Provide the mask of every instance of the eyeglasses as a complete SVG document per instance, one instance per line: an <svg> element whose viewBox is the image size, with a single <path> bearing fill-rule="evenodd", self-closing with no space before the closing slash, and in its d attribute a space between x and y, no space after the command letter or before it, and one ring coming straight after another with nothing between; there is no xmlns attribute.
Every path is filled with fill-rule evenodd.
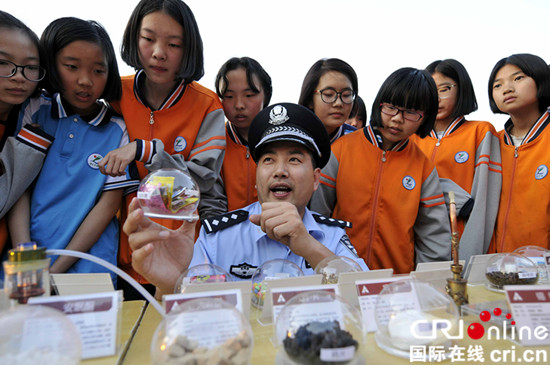
<svg viewBox="0 0 550 365"><path fill-rule="evenodd" d="M321 90L315 90L315 93L320 93L322 101L327 104L331 104L337 101L339 96L343 104L352 104L356 96L354 91L350 89L345 89L338 93L334 88L329 87Z"/></svg>
<svg viewBox="0 0 550 365"><path fill-rule="evenodd" d="M16 74L18 69L22 69L22 74L24 78L30 81L37 82L41 80L45 77L46 71L44 68L38 65L26 65L22 66L6 60L0 60L0 78L10 78Z"/></svg>
<svg viewBox="0 0 550 365"><path fill-rule="evenodd" d="M438 97L441 99L445 99L450 97L451 92L452 88L456 87L458 85L454 84L449 84L451 85L446 85L442 86L437 89L438 93Z"/></svg>
<svg viewBox="0 0 550 365"><path fill-rule="evenodd" d="M403 112L403 117L404 119L412 122L416 122L420 121L423 117L424 115L421 113L416 112L411 110L401 109L396 107L392 105L384 104L380 104L381 110L382 113L391 116L395 116L401 112L402 114Z"/></svg>

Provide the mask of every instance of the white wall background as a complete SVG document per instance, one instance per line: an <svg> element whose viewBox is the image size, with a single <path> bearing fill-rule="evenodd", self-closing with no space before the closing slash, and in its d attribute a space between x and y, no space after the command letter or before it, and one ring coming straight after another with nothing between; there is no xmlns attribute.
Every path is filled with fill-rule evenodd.
<svg viewBox="0 0 550 365"><path fill-rule="evenodd" d="M493 122L498 131L502 128L507 116L492 114L488 106L487 85L488 77L495 63L502 58L514 53L533 53L550 62L549 30L550 18L550 0L378 0L186 0L198 22L205 48L205 75L199 82L213 90L215 76L220 66L229 58L235 56L248 56L257 59L272 77L274 89L272 102L284 101L297 102L302 81L309 67L320 58L329 57L341 58L353 66L359 76L359 93L366 102L369 115L372 102L381 84L388 75L398 68L407 66L423 68L436 59L455 58L465 65L473 81L480 109L468 118ZM106 27L118 51L124 28L137 0L15 0L2 2L1 9L19 18L40 35L47 24L58 17L72 16L99 21ZM119 59L120 74L129 74L134 71Z"/></svg>

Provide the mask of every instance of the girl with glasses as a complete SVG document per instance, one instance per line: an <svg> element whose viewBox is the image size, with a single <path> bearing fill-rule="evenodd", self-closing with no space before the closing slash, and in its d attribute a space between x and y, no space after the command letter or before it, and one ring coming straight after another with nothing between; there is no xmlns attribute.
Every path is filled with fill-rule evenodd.
<svg viewBox="0 0 550 365"><path fill-rule="evenodd" d="M348 119L354 107L355 99L358 92L358 81L356 73L352 67L344 61L336 58L318 60L312 65L304 78L298 103L310 109L319 117L326 129L331 139L331 144L340 137L351 132L355 131L356 128L345 123Z"/></svg>
<svg viewBox="0 0 550 365"><path fill-rule="evenodd" d="M38 94L40 81L44 78L44 70L41 66L42 55L41 48L37 35L21 21L10 14L0 11L0 74L0 218L4 217L25 191L39 173L47 150L53 138L38 128L29 124L16 133L18 121L22 104L27 105L29 97ZM6 219L0 219L0 252L8 240Z"/></svg>
<svg viewBox="0 0 550 365"><path fill-rule="evenodd" d="M550 73L546 62L540 57L530 54L515 54L498 61L490 75L488 87L491 110L495 113L508 114L510 118L505 124L504 129L498 133L500 143L503 177L499 208L495 228L495 234L489 252L510 252L521 246L534 245L550 249L550 214L550 177L548 171L550 164L550 131L548 125L550 121L548 106L550 106Z"/></svg>
<svg viewBox="0 0 550 365"><path fill-rule="evenodd" d="M438 89L439 107L434 127L424 139L415 136L411 138L436 166L442 187L448 201L448 191L454 191L457 211L457 225L460 239L459 257L467 262L471 255L485 254L489 246L498 209L502 176L499 144L495 128L491 123L482 121L469 121L464 117L478 109L473 86L467 71L461 63L453 59L433 61L426 69L432 75Z"/></svg>
<svg viewBox="0 0 550 365"><path fill-rule="evenodd" d="M434 81L428 72L411 68L402 68L391 74L382 85L373 104L370 123L360 131L342 137L332 145L332 154L328 164L321 172L321 182L310 203L312 210L336 218L352 222L352 228L347 230L350 240L370 269L393 268L395 273L407 273L414 269L416 262L450 260L451 253L449 219L438 177L435 167L415 144L408 140L413 133L424 137L433 126L437 113L437 91Z"/></svg>

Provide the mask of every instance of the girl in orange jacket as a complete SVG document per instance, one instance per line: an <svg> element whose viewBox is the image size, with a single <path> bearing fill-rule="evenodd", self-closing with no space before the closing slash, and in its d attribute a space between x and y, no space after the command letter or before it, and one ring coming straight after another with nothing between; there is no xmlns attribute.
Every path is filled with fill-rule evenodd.
<svg viewBox="0 0 550 365"><path fill-rule="evenodd" d="M524 245L535 245L550 249L550 177L547 172L550 165L550 132L548 125L550 121L548 107L550 103L550 73L546 62L540 57L529 54L514 54L499 61L492 70L488 83L490 104L493 113L509 114L510 118L505 124L504 130L499 132L503 177L502 189L495 231L495 239L491 245L490 252L509 252Z"/></svg>
<svg viewBox="0 0 550 365"><path fill-rule="evenodd" d="M370 269L393 268L395 273L407 273L414 269L416 262L449 260L451 256L450 227L446 207L435 166L414 143L409 142L409 136L416 133L424 138L432 128L437 114L437 90L432 77L427 71L410 68L402 68L391 74L381 87L373 104L370 125L357 132L342 137L332 144L332 155L321 174L321 182L310 203L311 209L325 215L352 222L352 228L347 230L351 241Z"/></svg>
<svg viewBox="0 0 550 365"><path fill-rule="evenodd" d="M433 61L426 69L432 75L438 89L439 107L434 127L423 140L414 134L411 138L436 166L443 191L448 203L448 191L454 191L458 217L457 221L460 238L459 257L467 262L471 255L485 254L489 248L498 209L502 179L502 173L499 143L495 128L489 122L467 121L464 117L477 109L477 103L472 83L466 70L461 63L453 59Z"/></svg>

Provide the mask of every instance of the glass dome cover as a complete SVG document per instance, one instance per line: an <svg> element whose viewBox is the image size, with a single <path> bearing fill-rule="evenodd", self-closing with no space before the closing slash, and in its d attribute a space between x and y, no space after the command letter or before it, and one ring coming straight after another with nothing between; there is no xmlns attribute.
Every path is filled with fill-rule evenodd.
<svg viewBox="0 0 550 365"><path fill-rule="evenodd" d="M459 313L458 309L450 296L426 282L406 279L390 283L385 286L379 294L375 308L375 314L377 329L375 336L376 341L380 348L391 354L409 359L411 345L426 346L444 346L447 350L453 345L453 341L449 339L444 332L456 335L459 329Z"/></svg>
<svg viewBox="0 0 550 365"><path fill-rule="evenodd" d="M539 277L537 265L533 261L526 257L517 253L500 253L490 258L486 266L486 276L489 282L488 288L502 290L504 285L527 285L537 283Z"/></svg>
<svg viewBox="0 0 550 365"><path fill-rule="evenodd" d="M207 283L212 283L227 282L232 280L229 274L221 267L213 264L199 264L191 267L184 271L176 283L174 293L183 293L188 285L193 285Z"/></svg>
<svg viewBox="0 0 550 365"><path fill-rule="evenodd" d="M22 305L0 312L0 364L20 365L33 364L46 364L69 365L80 363L82 347L79 332L71 320L60 311L49 307L38 305Z"/></svg>
<svg viewBox="0 0 550 365"><path fill-rule="evenodd" d="M180 220L197 218L196 211L199 203L200 195L200 191L196 183L189 174L181 170L170 168L164 168L152 172L145 177L141 182L138 191L137 196L145 216L157 218L167 218Z"/></svg>
<svg viewBox="0 0 550 365"><path fill-rule="evenodd" d="M267 288L267 281L293 277L300 277L305 275L298 265L286 259L274 259L265 262L255 271L251 278L252 284L252 304L257 308L262 309L265 295Z"/></svg>
<svg viewBox="0 0 550 365"><path fill-rule="evenodd" d="M249 364L253 346L253 336L250 324L243 314L236 309L233 305L221 299L213 298L200 298L185 302L175 310L166 315L157 328L151 343L151 357L153 364L212 364L245 365Z"/></svg>
<svg viewBox="0 0 550 365"><path fill-rule="evenodd" d="M322 276L322 284L338 284L338 278L340 273L349 272L358 272L363 271L357 262L345 256L340 256L334 255L328 257L324 259L317 265L315 269L315 273Z"/></svg>
<svg viewBox="0 0 550 365"><path fill-rule="evenodd" d="M536 264L538 268L539 278L539 282L544 281L549 281L546 261L546 257L550 255L550 250L539 246L527 245L528 246L523 246L516 249L512 252L519 254L528 258Z"/></svg>
<svg viewBox="0 0 550 365"><path fill-rule="evenodd" d="M309 291L298 294L287 302L277 316L274 328L274 337L273 341L279 349L278 362L287 364L328 365L358 364L364 362L359 350L364 343L365 336L360 313L342 298L330 291Z"/></svg>

